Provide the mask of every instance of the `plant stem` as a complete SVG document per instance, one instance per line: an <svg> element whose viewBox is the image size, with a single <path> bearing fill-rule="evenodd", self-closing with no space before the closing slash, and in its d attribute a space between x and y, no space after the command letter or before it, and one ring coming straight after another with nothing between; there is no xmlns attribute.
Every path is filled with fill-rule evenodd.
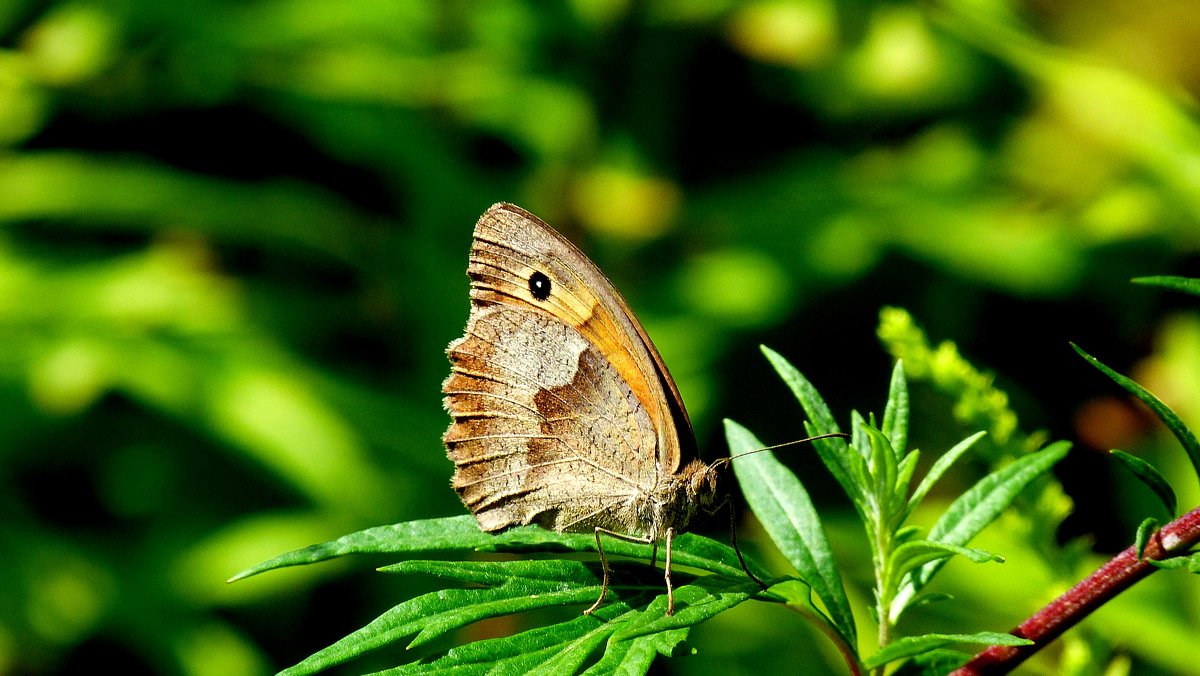
<svg viewBox="0 0 1200 676"><path fill-rule="evenodd" d="M851 676L864 676L864 670L855 650L827 619L815 613L810 605L789 600L785 603L786 607L811 621L814 626L833 642L844 660Z"/></svg>
<svg viewBox="0 0 1200 676"><path fill-rule="evenodd" d="M1006 673L1013 669L1106 602L1156 570L1147 560L1159 560L1183 553L1200 540L1200 506L1180 518L1166 525L1151 538L1144 549L1144 559L1138 559L1136 548L1131 546L1106 563L1087 578L1040 610L1013 630L1011 634L1035 641L1031 646L992 646L982 651L964 666L954 672L952 676L969 676Z"/></svg>
<svg viewBox="0 0 1200 676"><path fill-rule="evenodd" d="M888 581L891 576L889 566L891 550L892 550L891 533L882 526L877 526L875 535L876 541L875 554L877 558L875 563L877 600L877 612L879 619L878 643L881 648L886 646L891 642L892 632L892 626L890 608L894 595L894 590L889 587ZM883 519L877 519L877 523L881 523Z"/></svg>

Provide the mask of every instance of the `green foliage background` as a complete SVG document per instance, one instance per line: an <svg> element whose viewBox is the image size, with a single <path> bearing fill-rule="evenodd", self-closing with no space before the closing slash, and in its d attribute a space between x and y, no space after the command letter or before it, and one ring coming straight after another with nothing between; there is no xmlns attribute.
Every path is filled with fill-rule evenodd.
<svg viewBox="0 0 1200 676"><path fill-rule="evenodd" d="M1199 15L1189 0L1012 1L734 0L459 1L5 0L0 3L0 572L0 673L53 673L112 667L124 673L257 674L288 666L425 588L419 579L373 574L368 559L293 570L225 586L227 576L277 553L378 524L461 514L439 438L448 421L439 404L445 344L459 335L467 313L465 262L472 222L493 201L516 201L561 228L606 270L639 313L679 382L707 457L721 456L720 417L743 420L770 443L800 436L799 414L756 348L765 341L806 372L839 414L882 402L891 362L872 337L881 305L906 306L937 340L949 338L1011 393L1023 427L1077 443L1057 471L1076 506L1059 535L1079 552L1076 574L1132 541L1135 524L1156 510L1153 496L1096 452L1117 446L1153 461L1169 476L1188 477L1186 461L1165 433L1069 350L1070 339L1164 398L1194 428L1200 425L1200 318L1186 300L1126 283L1137 274L1196 274L1200 241ZM1186 649L1200 628L1200 593L1193 579L1159 574L1120 599L1033 668L1058 673L1109 663L1141 673L1198 673ZM922 631L1005 630L1060 590L1019 533L999 528L981 545L1008 558L1004 565L949 564L940 583L960 600L909 620ZM741 606L692 633L698 655L662 664L679 673L759 673L781 663L825 671L838 662L821 638L777 608ZM867 557L817 461L800 450L793 459L826 517L852 596L868 588ZM943 449L972 431L955 428L944 399L914 390L914 446ZM1193 480L1175 482L1184 509L1200 502ZM460 640L517 630L491 624ZM411 657L383 653L374 667ZM766 547L757 556L784 567Z"/></svg>

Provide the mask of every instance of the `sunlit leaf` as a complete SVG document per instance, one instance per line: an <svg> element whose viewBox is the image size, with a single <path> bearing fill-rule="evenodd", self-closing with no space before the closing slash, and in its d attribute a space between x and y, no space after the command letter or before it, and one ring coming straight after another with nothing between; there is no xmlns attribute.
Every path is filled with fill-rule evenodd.
<svg viewBox="0 0 1200 676"><path fill-rule="evenodd" d="M880 429L890 442L891 446L897 454L902 453L906 450L909 415L909 396L902 360L897 360L893 369L886 407Z"/></svg>
<svg viewBox="0 0 1200 676"><path fill-rule="evenodd" d="M1071 446L1066 442L1057 442L1039 451L1019 458L1007 466L984 477L953 502L932 527L926 539L951 545L964 546L985 527L996 519L1026 487L1064 457ZM893 619L897 618L909 599L927 583L940 568L945 560L938 560L926 564L911 574L896 596L890 611Z"/></svg>
<svg viewBox="0 0 1200 676"><path fill-rule="evenodd" d="M873 669L896 660L916 655L956 643L970 643L990 645L1016 646L1031 645L1032 641L1005 633L989 632L980 632L972 634L929 634L902 638L885 646L864 661L866 668Z"/></svg>
<svg viewBox="0 0 1200 676"><path fill-rule="evenodd" d="M890 585L896 585L905 574L930 562L945 559L958 554L975 563L994 562L1003 562L1004 558L981 549L964 547L925 540L913 540L901 545L892 551L890 559L890 579L886 582Z"/></svg>
<svg viewBox="0 0 1200 676"><path fill-rule="evenodd" d="M738 452L763 447L758 439L750 432L733 421L726 420L726 434L731 451L735 458L733 462L735 473L748 503L776 545L829 611L833 624L852 646L855 642L855 627L852 612L829 544L814 506L799 479L769 452L758 453L736 457Z"/></svg>
<svg viewBox="0 0 1200 676"><path fill-rule="evenodd" d="M987 433L981 431L961 441L937 459L912 494L908 502L907 513L911 513L920 503L932 487L960 456L970 449L973 444Z"/></svg>
<svg viewBox="0 0 1200 676"><path fill-rule="evenodd" d="M760 349L799 401L808 416L809 420L806 426L810 435L834 433L841 431L827 405L814 386L783 357L769 348L761 345ZM850 453L846 443L839 438L815 440L813 444L820 458L860 512L859 501L860 491L852 476L846 456Z"/></svg>

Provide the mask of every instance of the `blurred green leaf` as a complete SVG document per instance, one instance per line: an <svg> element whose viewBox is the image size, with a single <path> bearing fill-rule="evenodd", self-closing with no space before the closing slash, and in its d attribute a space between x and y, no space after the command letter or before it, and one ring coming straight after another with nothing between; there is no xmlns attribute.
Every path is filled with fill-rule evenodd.
<svg viewBox="0 0 1200 676"><path fill-rule="evenodd" d="M1150 276L1146 277L1133 278L1132 283L1160 287L1194 295L1200 295L1200 279L1172 276Z"/></svg>

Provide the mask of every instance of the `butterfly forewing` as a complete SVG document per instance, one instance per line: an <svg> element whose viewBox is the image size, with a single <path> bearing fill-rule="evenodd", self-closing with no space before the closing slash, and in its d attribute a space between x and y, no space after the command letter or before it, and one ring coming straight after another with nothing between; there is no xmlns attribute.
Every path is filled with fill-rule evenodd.
<svg viewBox="0 0 1200 676"><path fill-rule="evenodd" d="M676 389L656 350L611 283L581 252L536 217L512 205L497 204L477 222L469 267L472 307L465 336L449 346L453 371L443 388L454 421L446 435L447 448L457 467L453 484L486 531L532 521L559 530L590 530L594 525L622 532L637 530L640 520L630 511L680 466L681 448L695 457L691 428Z"/></svg>

